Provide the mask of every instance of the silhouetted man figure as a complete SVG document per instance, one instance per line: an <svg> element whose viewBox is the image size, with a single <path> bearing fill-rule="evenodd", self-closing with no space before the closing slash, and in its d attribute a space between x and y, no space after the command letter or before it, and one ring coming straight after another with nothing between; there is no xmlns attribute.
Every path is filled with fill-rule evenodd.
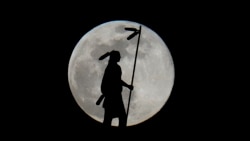
<svg viewBox="0 0 250 141"><path fill-rule="evenodd" d="M99 105L103 98L105 98L103 103L103 107L105 110L104 116L104 120L103 122L104 126L111 126L112 120L114 118L118 117L119 119L119 127L125 127L126 125L126 115L125 108L123 102L121 92L122 94L122 86L124 86L132 90L134 86L126 84L121 78L122 73L121 68L117 63L118 62L119 62L121 57L119 52L114 50L112 51L107 53L103 55L99 58L99 60L103 60L105 58L109 56L109 62L105 70L105 72L102 80L101 89L103 95L99 98L96 104Z"/></svg>

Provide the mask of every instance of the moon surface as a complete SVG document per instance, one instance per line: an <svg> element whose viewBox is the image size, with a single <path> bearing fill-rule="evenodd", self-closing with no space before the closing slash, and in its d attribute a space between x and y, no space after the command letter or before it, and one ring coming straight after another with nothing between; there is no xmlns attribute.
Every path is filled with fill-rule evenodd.
<svg viewBox="0 0 250 141"><path fill-rule="evenodd" d="M101 103L100 105L96 105L97 100L101 94L101 82L106 67L108 63L109 57L101 61L97 59L102 55L113 50L119 51L121 55L121 60L117 63L121 66L122 72L122 79L130 85L132 77L135 54L138 39L138 35L128 41L127 38L133 32L124 30L125 27L132 27L138 29L141 24L141 31L139 47L135 72L133 85L134 89L132 92L128 117L127 126L131 126L139 124L154 116L158 112L159 112L167 101L171 93L172 88L174 84L174 78L175 76L173 59L167 46L161 38L152 30L142 24L130 21L110 21L97 26L92 29L83 36L76 45L71 55L68 67L68 79L70 88L73 96L80 108L89 116L102 124L104 117L104 110ZM130 89L123 87L122 95L125 108L127 110ZM118 126L118 119L114 118L112 122L112 126Z"/></svg>

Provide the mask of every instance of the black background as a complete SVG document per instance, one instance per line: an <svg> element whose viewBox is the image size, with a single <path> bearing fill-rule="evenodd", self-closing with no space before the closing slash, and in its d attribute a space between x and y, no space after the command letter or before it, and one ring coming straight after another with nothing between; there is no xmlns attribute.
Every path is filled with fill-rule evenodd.
<svg viewBox="0 0 250 141"><path fill-rule="evenodd" d="M129 138L131 134L139 137L143 136L180 138L184 137L199 138L199 137L206 138L217 136L223 136L232 130L230 130L233 124L232 120L229 125L227 120L231 115L232 106L230 106L231 101L227 100L230 96L225 91L222 80L227 80L227 72L220 68L228 65L226 57L231 54L225 53L225 50L231 50L225 46L225 35L230 33L225 26L228 20L228 11L221 11L221 6L206 7L205 5L188 7L182 5L168 6L154 10L149 7L141 6L126 6L118 8L110 7L106 7L98 12L97 8L92 5L80 5L79 9L74 6L46 5L35 4L34 6L26 8L20 8L14 12L4 16L4 26L3 26L7 52L14 56L8 56L6 60L11 59L11 63L4 61L8 73L6 83L8 94L6 100L4 100L4 114L5 131L18 133L21 132L20 136L31 137L32 134L36 137L82 137L94 133L98 134L93 137L103 137L99 133L107 133L101 128L101 124L88 117L80 108L75 101L71 93L69 86L67 73L70 56L75 46L83 35L96 26L105 22L113 20L126 20L138 22L148 27L157 33L164 41L168 47L172 55L175 67L175 80L173 89L169 99L166 104L159 113L147 121L135 126L129 127L125 130L121 131L115 128L113 131ZM113 137L112 132L106 132ZM105 12L111 9L111 12ZM86 10L89 6L90 10Z"/></svg>

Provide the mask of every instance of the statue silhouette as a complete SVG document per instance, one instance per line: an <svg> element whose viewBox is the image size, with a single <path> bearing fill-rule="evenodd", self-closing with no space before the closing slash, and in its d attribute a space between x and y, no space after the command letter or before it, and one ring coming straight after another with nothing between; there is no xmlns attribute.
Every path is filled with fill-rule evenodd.
<svg viewBox="0 0 250 141"><path fill-rule="evenodd" d="M126 125L127 116L125 110L125 108L123 102L121 92L122 94L122 86L124 86L130 89L131 90L133 90L133 86L126 83L121 79L122 74L121 67L116 63L120 61L120 54L118 51L112 50L114 51L108 52L100 57L99 60L102 60L109 56L109 62L105 70L102 81L101 86L101 90L102 94L98 100L97 100L96 104L99 105L104 98L103 107L105 110L103 124L106 127L110 127L112 122L112 119L118 117L119 119L119 127L125 127Z"/></svg>

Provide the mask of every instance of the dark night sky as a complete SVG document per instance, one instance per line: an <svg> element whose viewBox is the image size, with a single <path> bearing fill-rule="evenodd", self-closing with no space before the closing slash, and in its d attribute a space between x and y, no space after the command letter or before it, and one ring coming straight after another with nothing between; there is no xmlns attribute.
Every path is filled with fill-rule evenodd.
<svg viewBox="0 0 250 141"><path fill-rule="evenodd" d="M13 37L14 32L15 43L10 40L6 40L8 44L16 47L14 50L10 49L6 49L18 58L14 61L20 64L9 71L15 81L17 93L14 88L8 88L13 94L9 97L14 105L9 103L7 105L8 109L6 119L11 120L10 124L6 127L6 131L20 130L28 133L23 136L31 134L44 137L52 135L63 137L64 135L83 136L93 131L102 133L101 125L86 115L75 102L69 88L67 75L68 63L71 54L76 44L83 35L94 27L104 22L115 20L125 20L134 21L145 25L156 32L166 43L172 55L175 66L175 83L170 98L162 110L149 120L139 125L133 127L129 127L123 135L130 133L140 136L137 132L163 131L163 133L147 134L143 136L170 136L174 137L178 136L195 137L197 134L205 136L218 135L223 128L230 126L224 121L225 115L229 111L225 109L225 104L219 105L224 97L220 86L221 79L225 78L223 70L218 69L225 60L218 60L224 47L222 45L223 40L220 35L225 31L221 17L219 13L213 14L209 9L197 8L192 10L188 8L184 9L176 7L170 10L161 10L152 12L148 9L142 8L136 13L133 12L123 13L116 12L88 15L88 12L82 10L73 11L66 8L61 8L55 9L49 6L44 8L32 8L26 11L13 13L8 16L5 24L12 27L7 29L6 36ZM7 67L13 67L9 63ZM220 79L216 78L220 74Z"/></svg>

